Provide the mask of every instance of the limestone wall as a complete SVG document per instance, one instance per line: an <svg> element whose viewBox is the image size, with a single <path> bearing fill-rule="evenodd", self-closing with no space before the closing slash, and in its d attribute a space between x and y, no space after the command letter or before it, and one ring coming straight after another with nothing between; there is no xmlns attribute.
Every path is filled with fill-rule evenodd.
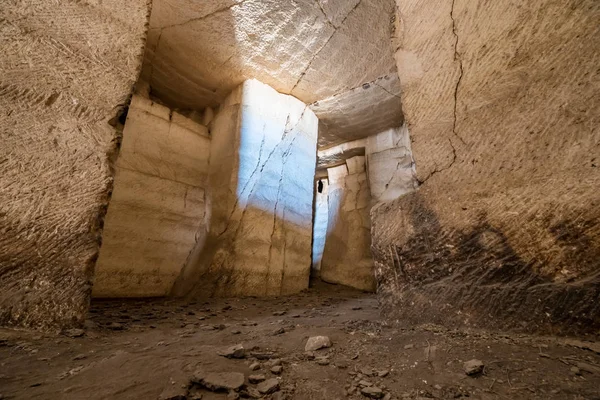
<svg viewBox="0 0 600 400"><path fill-rule="evenodd" d="M93 293L94 297L148 297L168 295L196 242L197 233L204 230L204 221L206 208L205 197L210 149L210 141L207 128L141 96L136 95L131 102L123 135L123 142L116 166L115 185L105 222L102 245L97 265Z"/></svg>
<svg viewBox="0 0 600 400"><path fill-rule="evenodd" d="M600 79L598 67L600 50L600 4L594 0L486 2L465 0L430 2L398 0L397 60L402 82L403 106L411 137L420 189L373 211L373 248L382 304L391 316L407 323L426 322L555 333L573 333L597 330L600 326L600 174L597 161L600 153Z"/></svg>
<svg viewBox="0 0 600 400"><path fill-rule="evenodd" d="M390 129L368 137L367 140L366 153L368 168L369 185L373 202L383 202L393 200L416 189L418 185L416 178L416 173L412 155L409 133L406 126Z"/></svg>
<svg viewBox="0 0 600 400"><path fill-rule="evenodd" d="M199 243L173 293L179 295L188 293L194 296L231 295L276 295L297 292L308 287L311 259L313 185L316 161L317 118L305 104L290 96L279 94L273 89L255 80L249 80L235 90L220 107L212 126L211 159L209 171L211 213L209 229Z"/></svg>
<svg viewBox="0 0 600 400"><path fill-rule="evenodd" d="M373 263L370 248L371 242L369 213L371 197L365 167L365 156L357 156L346 160L346 164L328 169L329 186L328 191L328 206L329 210L327 234L321 263L320 274L321 278L327 282L342 284L364 290L375 291L375 282L373 270Z"/></svg>
<svg viewBox="0 0 600 400"><path fill-rule="evenodd" d="M0 69L0 325L52 328L82 324L88 307L93 274L100 238L99 234L111 184L111 172L108 154L114 152L117 133L108 123L127 102L140 68L150 4L147 0L88 2L32 0L25 1L5 0L0 7L0 41L2 48Z"/></svg>

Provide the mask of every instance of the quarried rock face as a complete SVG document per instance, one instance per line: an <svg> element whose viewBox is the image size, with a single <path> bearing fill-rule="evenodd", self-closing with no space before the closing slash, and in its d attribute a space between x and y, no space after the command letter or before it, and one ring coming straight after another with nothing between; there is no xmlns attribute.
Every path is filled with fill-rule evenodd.
<svg viewBox="0 0 600 400"><path fill-rule="evenodd" d="M8 0L0 5L0 40L2 47L0 66L0 240L0 325L43 328L72 326L82 323L88 307L94 267L98 252L102 222L107 203L112 177L108 154L116 149L116 130L107 123L127 101L140 69L149 10L149 0L80 2L35 0L25 2Z"/></svg>
<svg viewBox="0 0 600 400"><path fill-rule="evenodd" d="M219 0L201 1L179 0L154 0L143 75L152 88L152 93L167 103L176 107L200 110L207 106L216 107L238 86L248 79L255 78L269 85L279 92L292 95L310 106L320 120L319 147L329 146L370 135L402 123L400 88L392 47L389 41L393 27L394 0Z"/></svg>
<svg viewBox="0 0 600 400"><path fill-rule="evenodd" d="M167 108L136 94L132 99L123 133L123 141L116 165L115 185L105 221L102 246L97 264L93 292L93 297L158 297L168 295L195 245L197 233L205 230L205 217L206 213L205 190L207 183L210 140L206 127Z"/></svg>
<svg viewBox="0 0 600 400"><path fill-rule="evenodd" d="M382 305L390 316L406 322L425 322L556 333L577 333L600 328L600 175L598 165L600 150L600 109L598 56L600 49L599 4L592 0L558 2L543 0L488 4L479 1L449 0L434 8L428 3L410 0L398 2L399 48L397 59L403 87L403 107L410 131L420 189L375 209L372 214L373 251Z"/></svg>
<svg viewBox="0 0 600 400"><path fill-rule="evenodd" d="M190 293L195 296L276 295L297 292L308 287L311 259L313 187L316 161L316 146L318 119L306 105L293 97L281 94L256 80L249 80L233 92L222 105L212 124L211 153L209 171L210 224L205 236L199 239L198 245L176 285L173 293L179 295Z"/></svg>
<svg viewBox="0 0 600 400"><path fill-rule="evenodd" d="M371 241L370 232L370 220L369 213L371 197L365 167L365 156L357 156L346 160L346 164L328 169L329 186L328 191L328 206L329 210L327 235L321 264L320 275L323 281L341 284L372 292L375 288L375 281L373 271L373 262L370 250Z"/></svg>
<svg viewBox="0 0 600 400"><path fill-rule="evenodd" d="M407 126L389 129L367 138L366 155L368 162L368 169L369 185L373 202L383 202L393 200L405 194L413 191L418 185L412 154L409 134Z"/></svg>

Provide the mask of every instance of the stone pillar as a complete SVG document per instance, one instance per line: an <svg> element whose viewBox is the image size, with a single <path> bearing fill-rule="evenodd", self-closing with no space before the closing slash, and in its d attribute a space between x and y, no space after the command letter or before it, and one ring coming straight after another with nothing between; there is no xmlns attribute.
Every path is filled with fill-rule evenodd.
<svg viewBox="0 0 600 400"><path fill-rule="evenodd" d="M322 178L316 181L316 187L314 212L313 233L312 267L312 273L315 277L320 275L320 270L327 233L328 225L328 215L329 211L328 206L328 192L329 182L327 178Z"/></svg>
<svg viewBox="0 0 600 400"><path fill-rule="evenodd" d="M195 296L276 295L298 292L308 287L311 259L313 188L316 159L316 147L318 120L313 112L303 103L292 96L284 95L255 80L248 80L224 101L212 124L211 160L209 170L209 181L212 213L208 230L191 257L173 293L177 295L190 294Z"/></svg>
<svg viewBox="0 0 600 400"><path fill-rule="evenodd" d="M413 191L418 187L412 154L408 127L404 124L402 127L389 129L367 138L366 152L370 190L373 202L385 202L393 200L405 194Z"/></svg>
<svg viewBox="0 0 600 400"><path fill-rule="evenodd" d="M370 250L371 241L370 232L370 218L369 214L371 198L365 168L365 156L357 156L347 160L346 164L328 169L329 182L328 195L329 211L327 237L321 265L321 277L324 281L346 285L363 290L375 291L375 282L373 272L373 263Z"/></svg>
<svg viewBox="0 0 600 400"><path fill-rule="evenodd" d="M205 189L207 180L210 143L207 128L165 107L135 94L132 100L123 134L123 141L117 162L114 188L104 227L103 242L96 268L96 277L92 293L94 297L155 297L168 295L190 252L195 247L197 230L203 228L205 213Z"/></svg>

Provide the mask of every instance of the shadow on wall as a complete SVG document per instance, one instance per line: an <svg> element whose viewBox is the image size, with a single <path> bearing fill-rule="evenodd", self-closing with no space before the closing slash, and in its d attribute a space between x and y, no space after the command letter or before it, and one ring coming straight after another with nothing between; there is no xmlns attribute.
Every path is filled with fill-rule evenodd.
<svg viewBox="0 0 600 400"><path fill-rule="evenodd" d="M328 199L329 180L325 178L321 178L315 182L315 196L314 207L313 230L312 261L312 275L316 277L320 276L320 269L327 235L329 206Z"/></svg>
<svg viewBox="0 0 600 400"><path fill-rule="evenodd" d="M474 324L499 329L514 328L527 331L549 331L566 334L581 331L593 331L600 328L600 305L597 301L600 295L600 274L597 265L588 267L588 275L581 279L565 282L558 282L537 272L535 262L525 262L511 246L503 232L490 224L484 214L479 215L479 221L469 231L450 231L442 227L436 215L418 191L387 204L373 212L374 230L380 237L375 240L374 250L376 270L384 311L409 323ZM550 229L564 248L571 248L586 241L586 235L575 222L565 222ZM587 262L600 259L600 248L591 248L586 256ZM387 223L392 217L402 221L400 228ZM391 211L403 212L403 216L390 216Z"/></svg>

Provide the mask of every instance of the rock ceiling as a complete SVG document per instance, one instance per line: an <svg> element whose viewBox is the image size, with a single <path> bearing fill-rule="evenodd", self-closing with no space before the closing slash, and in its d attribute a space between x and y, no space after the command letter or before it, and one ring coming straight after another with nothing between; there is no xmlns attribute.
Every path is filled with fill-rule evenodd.
<svg viewBox="0 0 600 400"><path fill-rule="evenodd" d="M319 147L324 148L340 143L365 137L402 123L400 87L390 41L395 0L154 0L149 32L143 79L149 82L153 95L174 107L200 110L208 106L216 107L232 89L248 78L256 78L283 93L290 94L309 104L321 120Z"/></svg>

